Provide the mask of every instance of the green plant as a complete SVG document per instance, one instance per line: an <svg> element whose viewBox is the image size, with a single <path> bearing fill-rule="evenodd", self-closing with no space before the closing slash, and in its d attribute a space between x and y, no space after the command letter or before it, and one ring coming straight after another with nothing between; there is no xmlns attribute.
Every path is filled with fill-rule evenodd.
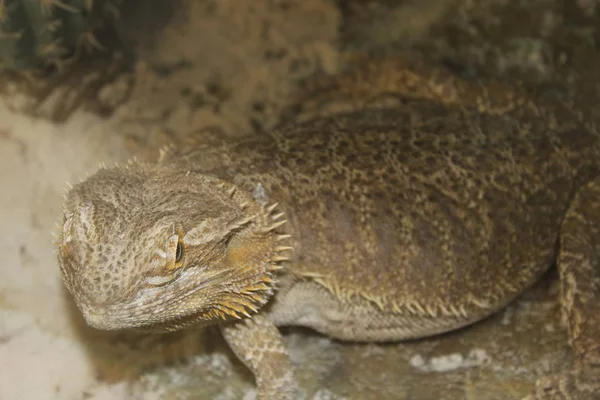
<svg viewBox="0 0 600 400"><path fill-rule="evenodd" d="M118 14L118 6L122 0L0 0L0 69L25 70L37 67L52 66L59 67L69 60L74 58L83 51L101 47L94 34L106 22Z"/></svg>

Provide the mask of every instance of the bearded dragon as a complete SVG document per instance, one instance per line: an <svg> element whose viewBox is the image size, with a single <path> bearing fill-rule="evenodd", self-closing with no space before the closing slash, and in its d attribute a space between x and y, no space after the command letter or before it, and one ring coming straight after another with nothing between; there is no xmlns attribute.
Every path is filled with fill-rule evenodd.
<svg viewBox="0 0 600 400"><path fill-rule="evenodd" d="M379 342L427 337L466 326L495 313L537 281L556 262L560 271L562 305L574 353L574 365L560 375L540 379L530 399L600 398L599 248L600 240L600 135L582 114L567 105L507 84L464 81L440 69L396 62L381 62L336 78L303 100L303 109L294 123L284 124L270 133L208 145L197 143L164 152L156 163L138 161L100 170L71 189L64 204L64 225L57 241L60 268L67 288L90 326L106 330L130 328L166 332L197 324L217 324L232 350L254 374L261 399L293 399L298 392L293 369L278 326L305 326L339 340Z"/></svg>

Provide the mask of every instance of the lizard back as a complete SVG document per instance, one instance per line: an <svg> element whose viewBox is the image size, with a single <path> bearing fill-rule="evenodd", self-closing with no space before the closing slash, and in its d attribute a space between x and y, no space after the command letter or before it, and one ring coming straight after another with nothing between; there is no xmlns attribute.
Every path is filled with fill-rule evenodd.
<svg viewBox="0 0 600 400"><path fill-rule="evenodd" d="M293 274L320 283L344 302L373 302L383 311L409 314L466 316L474 308L492 311L502 306L536 280L551 264L555 255L560 223L574 190L596 169L599 152L596 133L574 118L563 118L560 112L526 107L498 115L421 100L406 100L401 107L335 115L276 130L271 134L215 146L200 146L184 153L175 154L164 161L181 164L189 170L226 179L251 192L259 200L279 203L289 222L285 229L291 234L295 251L288 267Z"/></svg>

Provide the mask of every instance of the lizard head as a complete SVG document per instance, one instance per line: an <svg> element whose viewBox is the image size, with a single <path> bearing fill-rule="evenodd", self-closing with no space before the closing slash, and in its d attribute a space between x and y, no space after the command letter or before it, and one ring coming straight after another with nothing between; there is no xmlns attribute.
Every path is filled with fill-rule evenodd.
<svg viewBox="0 0 600 400"><path fill-rule="evenodd" d="M89 325L101 329L136 328L146 330L173 330L195 323L212 323L219 319L241 318L264 305L272 293L277 263L287 258L279 253L291 249L278 242L288 237L275 232L285 221L280 219L283 214L271 215L275 206L266 207L257 203L249 193L237 189L233 185L208 176L154 165L133 164L128 166L100 170L83 182L74 186L66 196L64 207L64 223L57 242L59 262L65 284Z"/></svg>

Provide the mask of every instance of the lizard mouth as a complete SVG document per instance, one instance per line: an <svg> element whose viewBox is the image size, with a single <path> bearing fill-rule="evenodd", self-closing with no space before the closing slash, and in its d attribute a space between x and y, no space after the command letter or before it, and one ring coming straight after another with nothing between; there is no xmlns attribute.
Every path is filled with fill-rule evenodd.
<svg viewBox="0 0 600 400"><path fill-rule="evenodd" d="M175 290L179 295L166 298L157 297L157 288L147 288L128 304L113 305L106 307L86 306L84 302L79 302L81 311L87 324L96 329L111 330L132 329L149 332L159 332L174 331L190 325L208 325L220 320L225 321L249 317L268 301L274 290L275 279L267 266L266 273L256 274L257 267L246 271L224 270L205 280L199 285L186 287L182 286ZM143 299L154 299L148 303Z"/></svg>

